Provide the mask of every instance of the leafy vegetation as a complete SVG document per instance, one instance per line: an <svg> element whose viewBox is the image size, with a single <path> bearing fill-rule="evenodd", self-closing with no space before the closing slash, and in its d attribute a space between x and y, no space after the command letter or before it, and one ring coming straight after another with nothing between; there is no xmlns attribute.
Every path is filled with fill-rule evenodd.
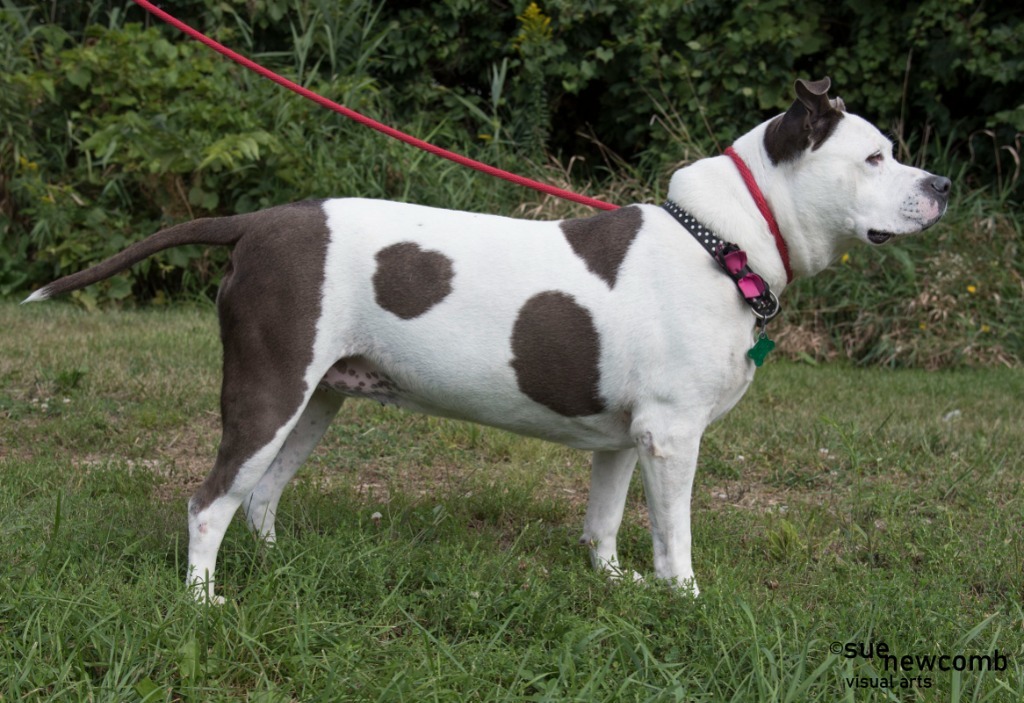
<svg viewBox="0 0 1024 703"><path fill-rule="evenodd" d="M5 516L0 538L0 687L6 700L251 701L533 700L538 701L891 701L1010 702L1024 696L1024 543L1020 400L1024 381L1017 370L990 369L935 373L769 362L742 403L706 434L695 488L695 563L703 594L695 601L656 585L609 585L590 568L579 540L588 475L586 454L476 426L413 415L363 402L349 402L281 504L278 548L257 545L236 519L221 551L219 588L230 601L220 609L195 606L183 585L187 548L184 501L211 463L217 442L218 340L211 305L93 314L56 302L38 306L0 305L0 513ZM897 671L879 659L835 653L833 643L865 648L883 642L897 655L1004 656L1003 665L969 671L929 671L916 662ZM628 564L649 575L653 566L639 479L631 490L619 546ZM898 690L876 687L891 675Z"/></svg>
<svg viewBox="0 0 1024 703"><path fill-rule="evenodd" d="M849 107L891 130L902 158L955 178L956 197L942 226L918 240L871 252L856 250L833 272L800 284L787 296L786 352L802 359L848 358L859 363L927 367L1020 363L1024 356L1024 257L1020 256L1022 18L1007 4L921 0L900 6L870 0L742 2L525 2L374 3L370 0L192 0L174 7L183 19L299 82L341 103L486 162L618 202L660 201L672 167L721 150L735 135L789 104L793 77L830 74ZM440 162L325 111L228 62L136 9L87 0L60 3L23 1L0 8L0 232L0 296L13 297L104 258L165 225L196 217L240 212L311 197L357 195L532 217L580 216L585 210ZM166 252L120 276L74 295L83 306L151 304L213 296L225 252L191 247Z"/></svg>

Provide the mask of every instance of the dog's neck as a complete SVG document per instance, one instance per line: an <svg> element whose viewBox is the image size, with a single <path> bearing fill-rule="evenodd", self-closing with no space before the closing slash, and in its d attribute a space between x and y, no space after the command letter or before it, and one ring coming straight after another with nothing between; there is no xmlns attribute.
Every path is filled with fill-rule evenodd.
<svg viewBox="0 0 1024 703"><path fill-rule="evenodd" d="M734 243L746 252L752 269L762 276L776 293L781 293L787 283L787 274L773 237L765 220L748 192L738 172L729 157L721 156L701 160L675 172L671 179L667 196L669 200L690 213L719 237ZM723 188L723 183L731 185Z"/></svg>
<svg viewBox="0 0 1024 703"><path fill-rule="evenodd" d="M724 155L703 159L675 172L669 184L668 198L693 214L721 236L734 242L747 252L752 267L765 277L774 291L781 292L788 282L782 256L767 223L731 158ZM828 267L840 254L831 238L819 236L806 236L807 227L816 225L804 221L800 208L778 172L788 166L773 166L763 146L763 129L766 124L737 140L733 146L746 164L776 217L781 235L785 242L794 278L812 276Z"/></svg>

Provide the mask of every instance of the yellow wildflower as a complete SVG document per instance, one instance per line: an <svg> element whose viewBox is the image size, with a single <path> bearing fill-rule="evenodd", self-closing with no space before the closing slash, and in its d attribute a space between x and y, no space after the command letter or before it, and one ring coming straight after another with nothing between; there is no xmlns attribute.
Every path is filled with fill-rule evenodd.
<svg viewBox="0 0 1024 703"><path fill-rule="evenodd" d="M516 17L520 24L519 34L513 40L513 45L518 51L522 51L524 45L541 45L552 37L551 18L545 15L535 2L531 2L522 15Z"/></svg>

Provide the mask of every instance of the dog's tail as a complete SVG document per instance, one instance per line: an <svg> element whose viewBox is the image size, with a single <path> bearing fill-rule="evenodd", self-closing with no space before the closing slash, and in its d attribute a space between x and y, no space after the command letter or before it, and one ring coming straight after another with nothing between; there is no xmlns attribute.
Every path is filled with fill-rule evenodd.
<svg viewBox="0 0 1024 703"><path fill-rule="evenodd" d="M23 303L42 301L89 285L107 278L162 250L188 244L195 244L229 246L238 242L252 227L246 214L216 218L203 218L177 225L157 232L142 241L136 242L117 254L89 268L59 279L33 292Z"/></svg>

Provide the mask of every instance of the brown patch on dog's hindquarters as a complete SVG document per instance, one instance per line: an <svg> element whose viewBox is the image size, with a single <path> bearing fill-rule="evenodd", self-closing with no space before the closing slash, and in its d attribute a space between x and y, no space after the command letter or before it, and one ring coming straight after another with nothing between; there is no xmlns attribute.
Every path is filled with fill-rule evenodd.
<svg viewBox="0 0 1024 703"><path fill-rule="evenodd" d="M231 256L232 266L223 279L217 301L224 355L221 401L222 436L214 468L190 501L190 509L195 515L232 488L240 465L271 441L281 426L299 410L305 395L304 375L312 359L316 328L321 309L321 296L329 231L320 202L308 201L266 210L236 246ZM275 262L285 262L294 270L303 271L305 276L284 275Z"/></svg>

